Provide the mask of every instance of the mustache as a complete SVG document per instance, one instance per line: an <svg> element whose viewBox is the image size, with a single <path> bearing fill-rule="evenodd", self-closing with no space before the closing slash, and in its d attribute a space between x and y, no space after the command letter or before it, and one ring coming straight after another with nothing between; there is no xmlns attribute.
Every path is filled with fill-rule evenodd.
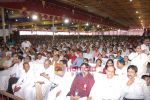
<svg viewBox="0 0 150 100"><path fill-rule="evenodd" d="M129 77L131 77L131 75L126 75Z"/></svg>

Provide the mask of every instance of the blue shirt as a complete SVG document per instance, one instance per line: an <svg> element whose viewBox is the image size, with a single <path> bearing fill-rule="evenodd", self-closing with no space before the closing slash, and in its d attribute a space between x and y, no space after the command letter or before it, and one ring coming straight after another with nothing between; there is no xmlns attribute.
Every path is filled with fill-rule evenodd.
<svg viewBox="0 0 150 100"><path fill-rule="evenodd" d="M73 63L73 66L78 66L79 68L84 61L83 60L83 59L84 58L77 57Z"/></svg>

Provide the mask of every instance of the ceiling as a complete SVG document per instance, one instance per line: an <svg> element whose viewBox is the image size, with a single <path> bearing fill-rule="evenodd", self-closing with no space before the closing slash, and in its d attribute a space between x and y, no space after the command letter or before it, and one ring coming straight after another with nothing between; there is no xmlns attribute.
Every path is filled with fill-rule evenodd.
<svg viewBox="0 0 150 100"><path fill-rule="evenodd" d="M65 3L71 5L75 7L78 7L92 13L108 18L113 20L128 27L133 28L142 28L143 26L147 28L149 27L150 29L150 0L57 0L57 1Z"/></svg>
<svg viewBox="0 0 150 100"><path fill-rule="evenodd" d="M52 18L46 19L42 19L42 18L38 21L34 21L31 19L31 15L36 12L37 13L42 17L44 14L44 17L50 16L50 17L54 15L60 17L56 17L55 24L59 30L63 30L68 28L68 25L64 25L62 20L63 20L64 15L72 19L73 24L71 23L69 24L69 28L75 30L79 26L79 30L84 30L82 29L88 30L92 29L96 31L99 30L115 30L121 28L121 29L138 28L150 28L150 0L132 0L132 2L129 1L131 0L23 0L20 2L6 2L0 3L0 7L2 7L6 8L5 10L5 14L7 27L8 27L10 23L14 28L27 29L50 29L52 26ZM88 27L84 26L86 22L90 21L92 25ZM45 7L43 7L42 1L45 1ZM97 30L96 25L100 25L100 26ZM1 16L1 9L0 11L0 18ZM0 21L1 23L1 18Z"/></svg>

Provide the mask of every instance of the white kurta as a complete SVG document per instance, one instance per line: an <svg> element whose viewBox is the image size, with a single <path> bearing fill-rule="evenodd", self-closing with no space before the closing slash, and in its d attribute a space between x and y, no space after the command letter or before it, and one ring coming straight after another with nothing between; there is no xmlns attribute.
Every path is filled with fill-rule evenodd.
<svg viewBox="0 0 150 100"><path fill-rule="evenodd" d="M137 75L138 73L139 78L140 77L145 74L146 74L147 69L146 65L147 67L148 60L148 56L146 54L142 53L140 54L136 53L132 53L128 56L131 61L131 63L129 64L137 66L138 70Z"/></svg>
<svg viewBox="0 0 150 100"><path fill-rule="evenodd" d="M44 64L44 63L46 59L47 58L42 56L42 58L40 59L35 60L35 62L40 64Z"/></svg>
<svg viewBox="0 0 150 100"><path fill-rule="evenodd" d="M91 91L90 95L92 98L92 100L100 100L107 99L107 100L109 99L114 100L118 100L121 96L121 87L120 80L118 76L114 76L112 79L108 79L106 75L102 74L99 74L99 77L98 74L96 75L94 79L95 79L95 83Z"/></svg>
<svg viewBox="0 0 150 100"><path fill-rule="evenodd" d="M148 86L147 86L145 81L139 78L135 78L135 79L134 83L129 86L127 86L127 83L128 79L123 80L126 82L123 84L122 94L122 98L123 97L130 99L139 99L150 100L150 96L148 90Z"/></svg>
<svg viewBox="0 0 150 100"><path fill-rule="evenodd" d="M43 64L37 64L39 65L35 67L37 67L35 71L36 75L36 81L41 81L45 83L43 84L42 85L42 94L44 98L44 100L46 100L51 87L51 84L54 79L55 75L54 74L54 70L53 66L51 66L46 69L45 69ZM42 73L48 74L48 75L50 78L50 80L49 80L42 76L39 75Z"/></svg>
<svg viewBox="0 0 150 100"><path fill-rule="evenodd" d="M19 86L22 88L20 90L14 93L14 95L18 96L25 99L26 100L34 100L35 98L35 93L32 92L35 91L34 83L35 81L35 76L32 70L29 70L26 74L25 71L22 71L22 73L19 79L15 85L13 85L13 90L14 88L14 86Z"/></svg>
<svg viewBox="0 0 150 100"><path fill-rule="evenodd" d="M19 77L20 73L19 64L15 64L14 66L6 70L2 71L2 73L0 75L1 76L0 79L0 89L3 90L7 90L8 86L8 83L10 76L15 77Z"/></svg>
<svg viewBox="0 0 150 100"><path fill-rule="evenodd" d="M50 91L48 96L48 100L66 100L66 96L70 90L73 79L74 81L75 73L71 72L66 72L62 79L61 84L57 85L59 86L57 87L51 91ZM57 97L56 98L56 93L59 91L61 91L60 95Z"/></svg>
<svg viewBox="0 0 150 100"><path fill-rule="evenodd" d="M149 46L147 46L144 44L141 45L141 50L144 50L149 51Z"/></svg>
<svg viewBox="0 0 150 100"><path fill-rule="evenodd" d="M116 75L117 73L117 75L122 77L123 75L123 77L126 76L127 76L127 67L125 66L121 69L117 68L115 72Z"/></svg>

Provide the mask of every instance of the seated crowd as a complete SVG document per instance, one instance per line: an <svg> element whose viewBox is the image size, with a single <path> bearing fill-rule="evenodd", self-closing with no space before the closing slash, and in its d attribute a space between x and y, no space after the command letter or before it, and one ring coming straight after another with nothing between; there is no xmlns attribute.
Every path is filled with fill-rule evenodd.
<svg viewBox="0 0 150 100"><path fill-rule="evenodd" d="M116 37L85 37L77 38L69 37L64 39L56 37L54 41L48 40L48 38L43 38L35 37L37 38L27 37L30 39L23 39L23 41L19 43L9 45L7 44L1 44L0 49L0 90L4 90L10 93L20 97L26 100L150 100L150 69L149 65L150 61L150 41L148 37L144 38L142 44L139 38L135 37L124 37L120 38Z"/></svg>

